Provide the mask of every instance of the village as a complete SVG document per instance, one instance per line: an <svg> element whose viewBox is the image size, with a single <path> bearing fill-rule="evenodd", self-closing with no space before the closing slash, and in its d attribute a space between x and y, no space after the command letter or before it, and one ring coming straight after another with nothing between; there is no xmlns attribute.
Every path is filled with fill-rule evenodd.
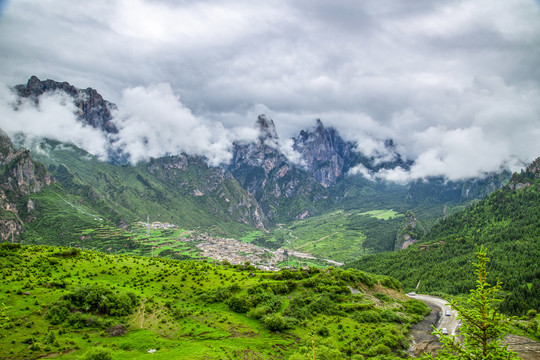
<svg viewBox="0 0 540 360"><path fill-rule="evenodd" d="M158 250L164 247L174 246L175 240L190 246L199 251L198 257L212 259L219 262L228 262L233 265L249 263L251 265L265 271L278 271L284 267L289 267L289 261L296 266L308 266L308 262L312 263L326 263L331 266L341 266L344 264L328 259L315 258L312 254L296 251L292 249L280 248L276 250L271 250L248 242L244 242L230 238L222 238L210 236L206 234L199 234L190 231L186 231L177 238L166 242L162 242L158 245L154 243L153 250ZM149 230L176 230L180 228L177 225L159 222L136 222L139 227Z"/></svg>
<svg viewBox="0 0 540 360"><path fill-rule="evenodd" d="M198 235L195 239L199 242L195 245L203 252L202 256L220 261L227 261L232 264L244 264L248 262L252 265L262 270L271 271L280 271L279 265L293 258L308 260L319 260L311 254L280 248L274 251L249 243L243 242L233 239L217 238L205 235ZM330 264L336 266L341 266L342 264L331 260L321 259Z"/></svg>

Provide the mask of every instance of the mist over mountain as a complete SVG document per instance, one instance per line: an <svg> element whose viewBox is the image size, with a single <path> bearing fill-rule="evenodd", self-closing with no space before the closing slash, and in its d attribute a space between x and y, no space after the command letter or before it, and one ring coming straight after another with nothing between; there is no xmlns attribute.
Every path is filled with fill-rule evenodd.
<svg viewBox="0 0 540 360"><path fill-rule="evenodd" d="M16 119L2 126L10 134L18 132L72 143L105 160L118 163L135 163L153 158L184 153L201 156L212 166L224 165L234 167L239 152L247 144L263 143L291 163L307 169L323 187L335 185L337 180L349 175L359 175L371 181L387 180L405 183L420 179L438 178L454 180L481 178L506 169L510 163L500 163L496 154L474 169L462 164L469 170L447 173L452 167L447 168L441 163L432 169L426 169L423 157L412 160L399 153L406 145L397 143L392 139L375 140L364 134L364 142L357 142L343 138L335 127L324 127L322 120L316 119L314 127L302 130L292 138L280 138L274 120L263 114L254 126L227 128L221 123L198 117L185 107L169 86L164 84L148 88L139 87L125 90L120 104L116 105L106 100L93 88L79 89L66 82L39 79L33 75L26 85L15 85L13 92L5 89L1 108L5 116ZM268 119L268 125L259 122L261 118Z"/></svg>

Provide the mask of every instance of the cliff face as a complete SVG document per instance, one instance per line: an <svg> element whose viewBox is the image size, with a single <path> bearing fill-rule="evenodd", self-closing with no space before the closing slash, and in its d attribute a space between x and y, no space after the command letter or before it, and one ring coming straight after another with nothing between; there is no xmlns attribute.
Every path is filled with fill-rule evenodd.
<svg viewBox="0 0 540 360"><path fill-rule="evenodd" d="M227 168L241 185L245 189L254 196L269 219L274 220L278 215L278 209L283 203L297 201L302 203L308 208L295 207L284 216L288 218L294 218L302 215L313 204L323 199L327 196L322 186L305 170L291 163L280 151L278 145L278 138L274 122L265 115L260 115L257 120L255 126L259 133L258 139L254 143L244 144L234 144L233 159Z"/></svg>
<svg viewBox="0 0 540 360"><path fill-rule="evenodd" d="M22 210L30 214L33 211L35 206L32 200L23 201L27 195L38 192L44 187L50 185L53 180L44 166L33 161L28 150L24 149L15 150L9 138L4 132L0 130L0 236L2 240L8 240L14 237L20 235L24 228L24 224L19 215Z"/></svg>
<svg viewBox="0 0 540 360"><path fill-rule="evenodd" d="M335 185L338 181L358 159L357 155L354 151L354 144L343 140L334 128L325 128L318 118L316 127L314 131L310 132L302 130L297 138L293 138L294 143L293 148L302 155L307 167L317 181L325 187Z"/></svg>
<svg viewBox="0 0 540 360"><path fill-rule="evenodd" d="M195 198L200 202L204 202L207 209L212 210L219 214L224 214L234 221L253 225L262 230L268 225L268 220L254 197L242 189L231 173L221 168L210 167L199 157L180 155L157 159L150 161L146 167L147 171L163 181L183 190L186 195Z"/></svg>
<svg viewBox="0 0 540 360"><path fill-rule="evenodd" d="M74 103L78 110L77 115L80 121L97 129L99 129L107 133L117 133L118 131L112 121L111 110L115 110L115 105L105 100L96 90L91 88L79 89L71 85L67 82L58 82L49 79L42 81L33 75L28 81L26 85L16 85L15 89L20 97L32 99L37 105L40 96L47 92L61 91L67 94L73 98Z"/></svg>
<svg viewBox="0 0 540 360"><path fill-rule="evenodd" d="M416 217L412 211L407 211L401 228L397 234L395 246L395 250L401 250L405 249L413 244L418 240L425 235L425 229Z"/></svg>

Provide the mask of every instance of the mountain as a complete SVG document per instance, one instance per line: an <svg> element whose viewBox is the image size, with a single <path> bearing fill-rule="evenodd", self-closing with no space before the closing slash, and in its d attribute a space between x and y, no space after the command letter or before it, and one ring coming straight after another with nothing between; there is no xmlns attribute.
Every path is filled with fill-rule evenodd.
<svg viewBox="0 0 540 360"><path fill-rule="evenodd" d="M114 124L111 112L117 109L115 105L105 100L96 90L91 88L79 89L71 85L67 82L59 82L48 79L43 81L35 76L31 76L26 85L21 84L14 87L15 90L21 98L27 98L32 100L37 104L41 95L46 93L59 92L66 94L73 98L74 103L77 109L77 116L82 123L111 134L119 132Z"/></svg>
<svg viewBox="0 0 540 360"><path fill-rule="evenodd" d="M243 187L256 198L268 218L275 222L304 218L318 211L327 198L327 193L323 186L306 170L290 162L284 154L279 150L279 141L273 120L264 115L259 115L255 126L260 134L255 142L246 144L234 143L233 159L227 168Z"/></svg>
<svg viewBox="0 0 540 360"><path fill-rule="evenodd" d="M451 294L467 293L475 285L466 277L475 252L475 246L485 245L491 260L488 270L490 274L488 281L493 284L498 277L502 282L506 295L500 308L509 314L522 315L529 309L540 310L540 268L537 260L540 256L540 158L529 165L526 170L515 174L506 186L494 192L482 200L443 219L432 227L422 240L401 251L364 257L348 265L366 271L389 275L401 281L405 289L432 293L436 291Z"/></svg>
<svg viewBox="0 0 540 360"><path fill-rule="evenodd" d="M351 170L360 165L370 172L397 166L407 169L411 162L403 161L391 139L385 142L387 156L366 156L358 151L358 144L344 140L336 129L324 126L318 119L315 127L303 130L292 141L292 148L299 156L292 161L282 151L283 142L278 137L274 121L262 113L256 120L255 125L259 135L254 141L233 143L231 163L210 167L202 156L179 154L152 159L134 166L126 162L127 155L114 142L117 131L113 116L116 106L106 100L93 88L79 89L66 82L39 79L33 75L26 84L13 87L21 101L29 99L37 105L43 95L58 93L73 101L79 121L100 131L109 139L109 162L103 162L73 145L50 140L39 140L29 147L33 158L44 164L57 182L55 186L33 196L40 205L37 214L27 226L29 241L50 243L61 235L63 244L84 238L91 227L115 227L124 232L112 246L134 246L127 232L135 221L146 220L148 215L154 220L173 223L190 230L197 228L227 236L238 236L244 233L259 230L269 235L256 236L262 242L272 241L272 234L267 232L283 224L314 217L324 222L324 214L342 210L357 213L396 213L401 216L411 209L427 230L440 218L451 214L458 205L486 195L505 182L505 174L496 174L490 177L459 182L448 182L443 179L431 179L403 185L365 178ZM394 250L399 224L398 219L383 223L384 231L370 231L367 226L351 226L359 231L354 243L362 241L363 253ZM330 227L324 232L310 234L320 238L335 239ZM18 148L29 142L22 134L15 137ZM71 205L62 207L59 197ZM279 233L278 237L284 242L288 236ZM99 247L106 246L94 239ZM57 225L60 217L63 225ZM94 219L103 219L103 224Z"/></svg>
<svg viewBox="0 0 540 360"><path fill-rule="evenodd" d="M28 215L32 214L35 209L35 204L31 199L27 199L28 195L39 192L54 181L44 166L33 161L29 151L24 149L15 149L7 134L0 129L0 236L2 240L6 241L12 240L16 236L18 239L24 230L25 226L24 222L21 218L21 213Z"/></svg>

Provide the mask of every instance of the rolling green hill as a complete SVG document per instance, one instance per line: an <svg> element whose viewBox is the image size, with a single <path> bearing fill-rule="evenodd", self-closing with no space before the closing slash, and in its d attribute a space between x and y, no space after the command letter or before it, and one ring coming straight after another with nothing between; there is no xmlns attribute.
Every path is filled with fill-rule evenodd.
<svg viewBox="0 0 540 360"><path fill-rule="evenodd" d="M4 243L0 245L0 359L33 359L47 357L62 359L83 359L91 352L107 352L117 359L237 359L285 359L312 353L312 340L319 358L331 356L363 358L380 355L386 359L396 359L404 353L411 324L418 321L429 311L423 303L406 298L395 280L354 270L329 269L321 271L315 268L296 271L262 272L248 265L215 265L204 262L167 260L158 258L107 255L102 253L60 247L32 246Z"/></svg>

